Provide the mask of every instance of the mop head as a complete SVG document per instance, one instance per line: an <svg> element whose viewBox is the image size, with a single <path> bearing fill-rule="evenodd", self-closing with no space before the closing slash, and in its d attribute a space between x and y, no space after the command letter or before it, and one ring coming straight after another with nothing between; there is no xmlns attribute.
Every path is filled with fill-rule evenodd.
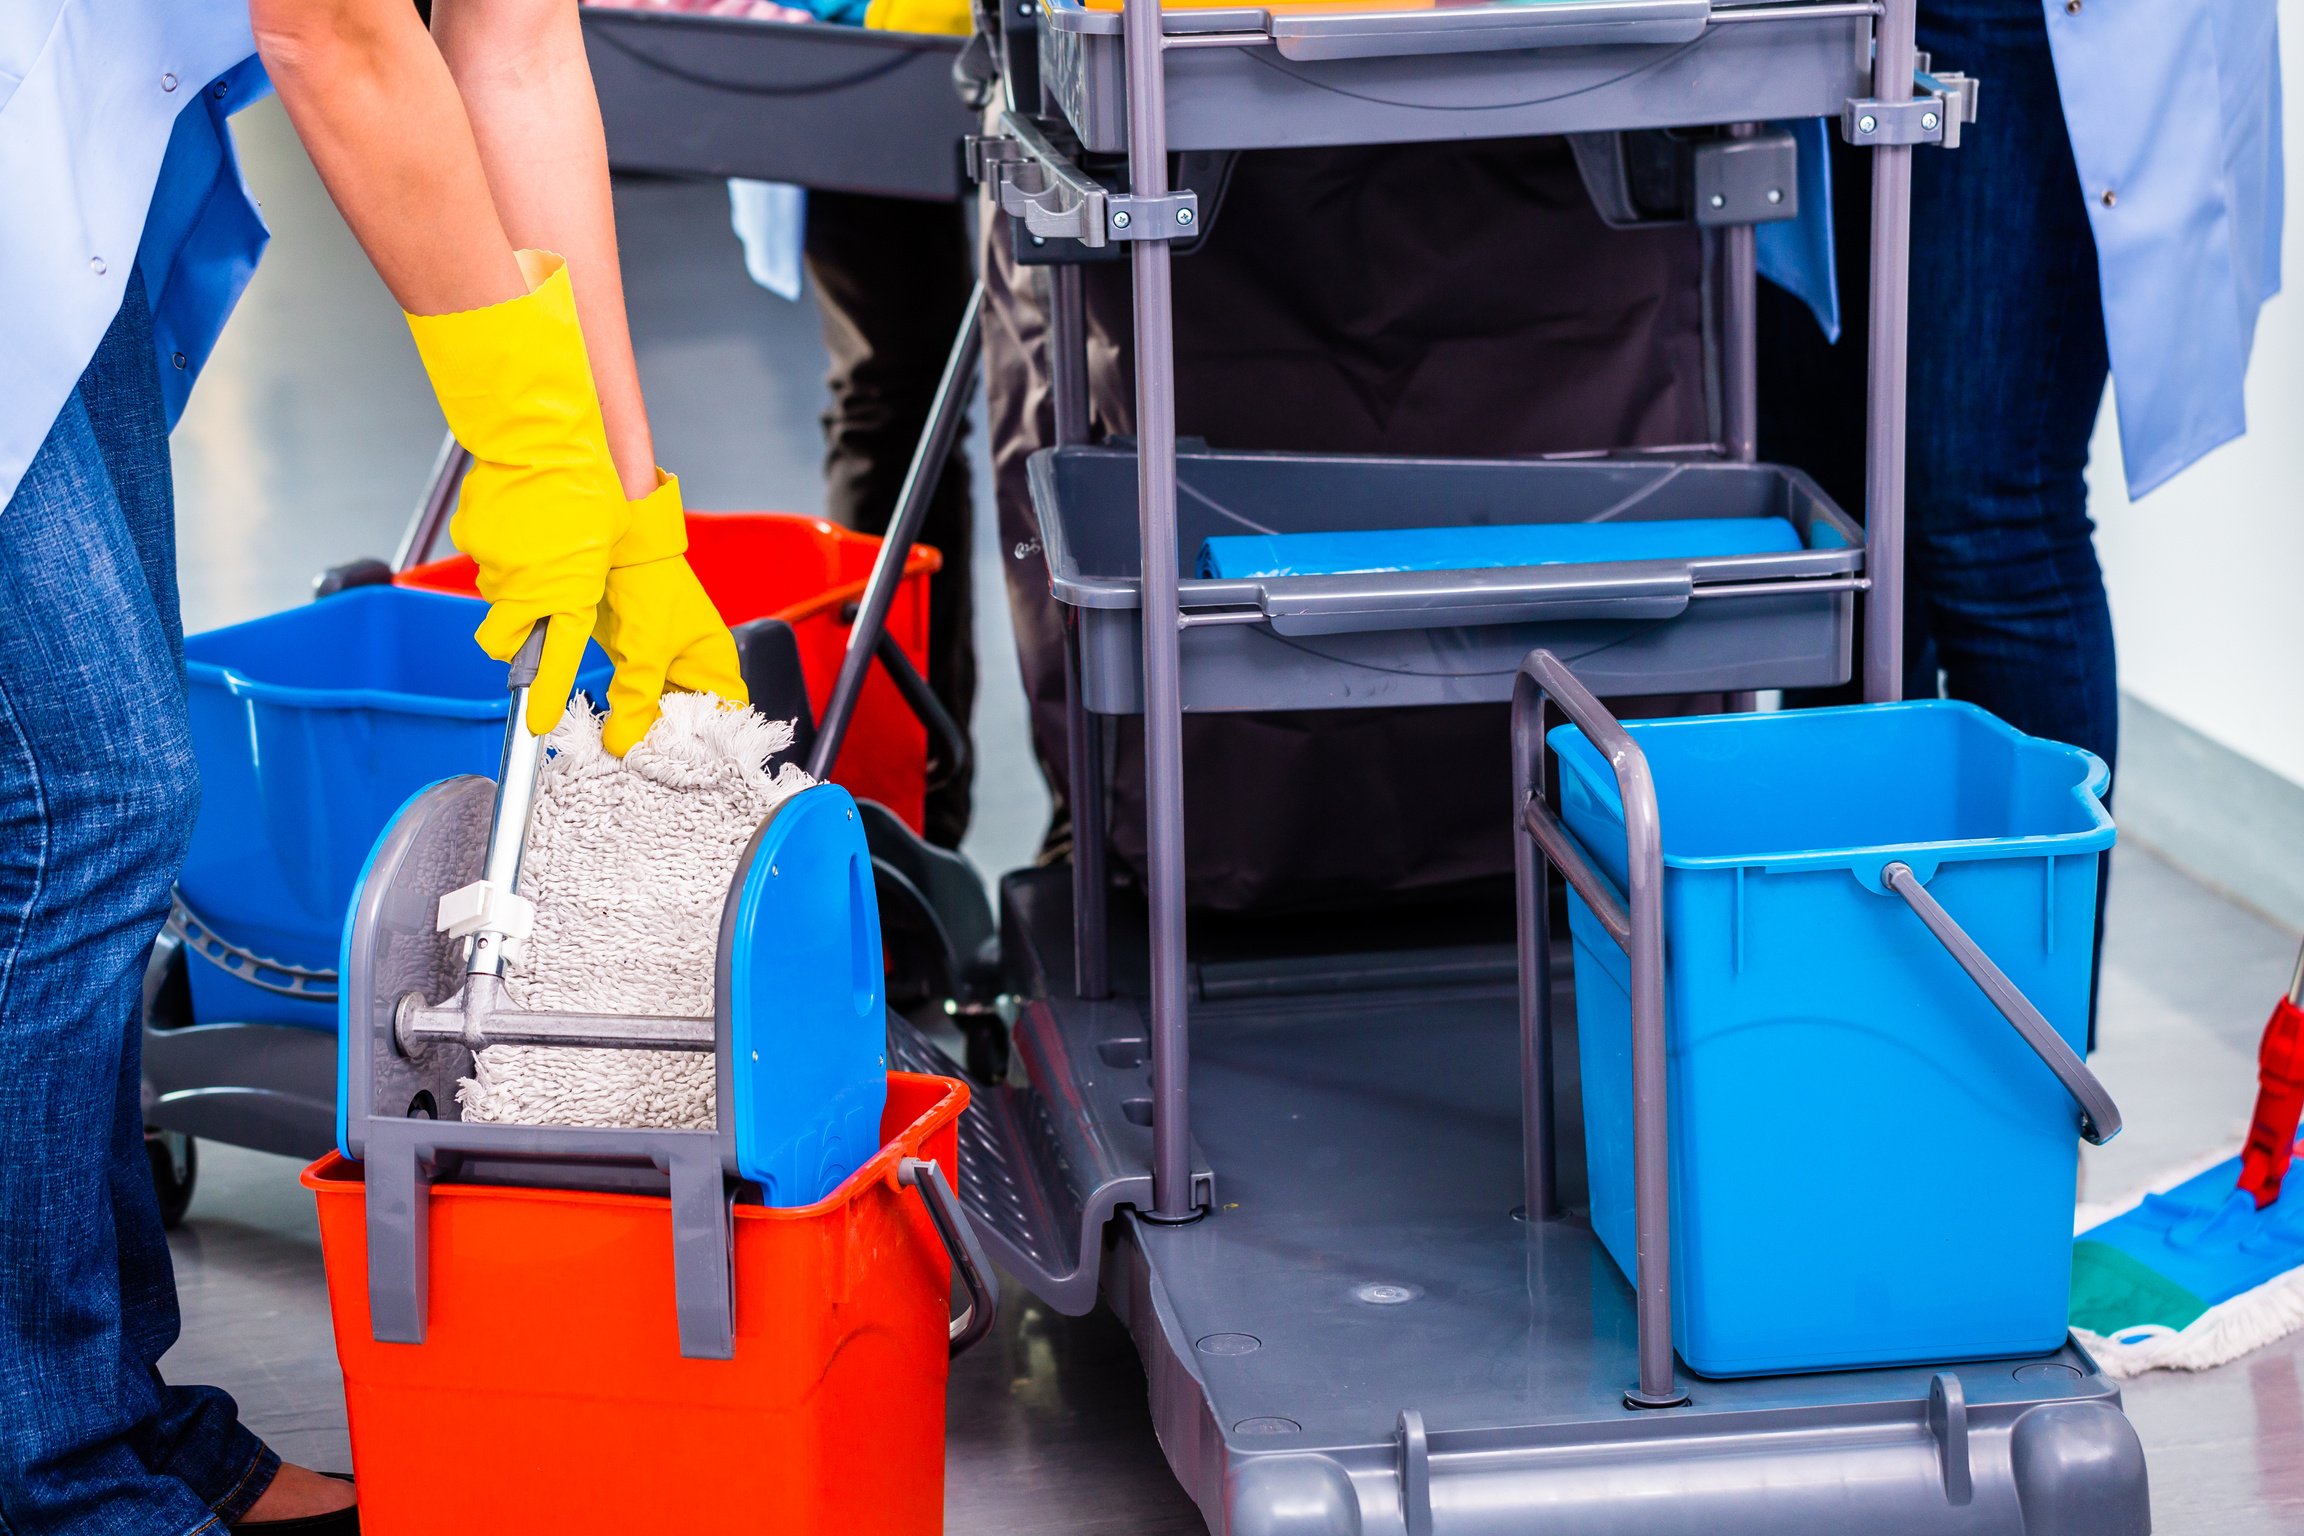
<svg viewBox="0 0 2304 1536"><path fill-rule="evenodd" d="M2154 1369L2203 1370L2235 1359L2304 1327L2304 1173L2290 1180L2279 1199L2259 1211L2252 1196L2236 1187L2242 1160L2235 1149L2171 1173L2134 1199L2110 1208L2083 1207L2078 1214L2071 1307L2072 1332L2107 1375L2123 1379Z"/></svg>
<svg viewBox="0 0 2304 1536"><path fill-rule="evenodd" d="M795 765L770 775L764 764L793 743L793 726L695 693L665 697L662 717L622 760L604 750L600 719L579 696L549 736L522 872L521 892L536 904L534 929L507 983L512 1002L527 1009L689 1016L713 1015L717 949L723 908L739 859L759 825L775 806L814 782ZM710 1053L496 1045L476 1053L474 1075L460 1082L458 1097L465 1121L623 1128L713 1128L716 1062Z"/></svg>

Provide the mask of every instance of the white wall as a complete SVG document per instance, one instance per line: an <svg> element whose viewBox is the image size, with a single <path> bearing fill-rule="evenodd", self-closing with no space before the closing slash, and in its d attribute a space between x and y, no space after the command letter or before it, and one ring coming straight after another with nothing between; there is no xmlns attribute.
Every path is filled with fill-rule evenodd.
<svg viewBox="0 0 2304 1536"><path fill-rule="evenodd" d="M2247 392L2249 435L2220 449L2139 503L2128 502L2109 397L2095 438L2090 475L2091 503L2111 597L2123 690L2293 783L2304 785L2304 291L2304 91L2304 4L2282 0L2283 65L2291 90L2285 129L2288 219L2284 255L2285 292L2267 304L2260 317Z"/></svg>

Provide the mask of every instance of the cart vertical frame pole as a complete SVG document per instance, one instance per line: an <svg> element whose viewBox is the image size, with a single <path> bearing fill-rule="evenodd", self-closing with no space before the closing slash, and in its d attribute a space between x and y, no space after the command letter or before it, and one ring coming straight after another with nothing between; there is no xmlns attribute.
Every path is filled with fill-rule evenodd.
<svg viewBox="0 0 2304 1536"><path fill-rule="evenodd" d="M983 285L980 279L971 291L919 440L900 490L897 506L874 560L807 766L808 774L820 781L830 778L868 674L891 607L931 501L941 481L973 396L982 336Z"/></svg>
<svg viewBox="0 0 2304 1536"><path fill-rule="evenodd" d="M1180 637L1176 516L1175 411L1171 250L1164 238L1132 241L1139 522L1141 543L1147 867L1153 1091L1153 1220L1186 1221L1196 1215L1191 1178L1188 1080ZM1162 18L1158 0L1123 0L1123 35L1127 82L1129 185L1136 198L1160 199L1168 194Z"/></svg>
<svg viewBox="0 0 2304 1536"><path fill-rule="evenodd" d="M1107 830L1102 723L1086 711L1083 700L1078 618L1066 610L1064 645L1067 687L1066 718L1072 836L1075 992L1082 999L1101 999L1109 995ZM1059 446L1081 445L1090 439L1083 273L1076 263L1050 266L1046 343L1049 352L1054 442Z"/></svg>
<svg viewBox="0 0 2304 1536"><path fill-rule="evenodd" d="M1904 550L1912 146L1875 148L1871 218L1871 282L1869 290L1865 524L1867 591L1863 640L1863 697L1870 702L1901 699L1903 686ZM1888 102L1910 100L1914 85L1916 0L1886 0L1876 29L1874 96Z"/></svg>
<svg viewBox="0 0 2304 1536"><path fill-rule="evenodd" d="M1049 352L1054 441L1058 447L1085 444L1089 437L1089 411L1085 353L1086 339L1083 272L1077 263L1061 263L1048 268L1050 293L1047 340Z"/></svg>
<svg viewBox="0 0 2304 1536"><path fill-rule="evenodd" d="M1553 1025L1550 908L1551 864L1520 825L1521 807L1529 796L1542 794L1543 742L1549 714L1541 690L1525 672L1516 680L1512 716L1515 907L1515 930L1521 1052L1520 1069L1523 1169L1523 1216L1530 1224L1557 1219L1562 1214L1557 1185L1557 1131L1554 1121Z"/></svg>
<svg viewBox="0 0 2304 1536"><path fill-rule="evenodd" d="M1078 616L1067 609L1062 616L1067 699L1066 720L1073 845L1071 862L1074 905L1074 992L1081 999L1100 1000L1109 996L1108 889L1104 773L1100 721L1084 707L1080 628Z"/></svg>
<svg viewBox="0 0 2304 1536"><path fill-rule="evenodd" d="M1745 222L1722 227L1718 237L1719 347L1723 447L1726 458L1749 464L1757 460L1757 302L1756 227ZM1754 124L1733 124L1728 131L1732 138L1749 138L1756 130Z"/></svg>

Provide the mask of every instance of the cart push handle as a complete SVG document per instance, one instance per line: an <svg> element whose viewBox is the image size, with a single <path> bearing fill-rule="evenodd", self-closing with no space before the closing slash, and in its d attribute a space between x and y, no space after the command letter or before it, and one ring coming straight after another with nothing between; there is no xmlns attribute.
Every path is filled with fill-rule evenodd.
<svg viewBox="0 0 2304 1536"><path fill-rule="evenodd" d="M806 766L811 778L827 780L838 757L904 571L931 499L940 482L973 395L980 352L983 285L980 279L971 292L931 404L928 420L902 483L898 504L876 555L833 689Z"/></svg>

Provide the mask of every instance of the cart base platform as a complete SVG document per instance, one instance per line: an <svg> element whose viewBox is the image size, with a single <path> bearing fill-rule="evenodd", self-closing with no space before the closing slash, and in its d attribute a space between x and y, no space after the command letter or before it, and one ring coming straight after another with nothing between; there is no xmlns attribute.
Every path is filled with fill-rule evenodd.
<svg viewBox="0 0 2304 1536"><path fill-rule="evenodd" d="M1017 1052L1033 1082L980 1097L963 1129L963 1194L1000 1262L1061 1310L1081 1311L1092 1286L1128 1325L1146 1364L1154 1423L1172 1468L1219 1534L1479 1536L1504 1532L1659 1533L2143 1533L2150 1529L2144 1458L2115 1386L2073 1347L2039 1358L1727 1381L1682 1376L1686 1407L1634 1412L1622 1395L1636 1378L1632 1293L1581 1217L1531 1225L1519 1220L1516 1036L1507 958L1485 948L1431 953L1428 969L1340 954L1329 971L1283 961L1268 987L1204 964L1196 973L1192 1049L1193 1128L1212 1174L1213 1211L1190 1226L1162 1227L1137 1218L1111 1179L1136 1170L1150 1093L1141 998L1071 999L1069 873L1058 868L1013 878L1005 896L1008 955L1034 999L1018 1024ZM1076 1224L1098 1205L1123 1207L1101 1236ZM1571 1199L1581 1183L1579 1135L1562 1148ZM1575 1074L1561 1062L1562 1110L1574 1117ZM1083 1170L1080 1147L1106 1160Z"/></svg>

